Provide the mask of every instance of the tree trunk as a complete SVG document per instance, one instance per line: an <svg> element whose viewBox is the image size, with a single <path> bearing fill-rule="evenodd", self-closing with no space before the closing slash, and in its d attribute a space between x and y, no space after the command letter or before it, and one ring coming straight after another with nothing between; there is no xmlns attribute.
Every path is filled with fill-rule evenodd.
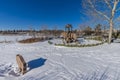
<svg viewBox="0 0 120 80"><path fill-rule="evenodd" d="M109 22L110 26L109 34L109 38L108 43L110 44L112 39L112 35L113 27L113 20L116 8L119 1L117 0L115 0L114 3L114 5L111 13L111 17Z"/></svg>
<svg viewBox="0 0 120 80"><path fill-rule="evenodd" d="M108 43L110 44L112 39L112 35L113 27L113 23L112 18L109 22L110 27L109 32L109 36Z"/></svg>

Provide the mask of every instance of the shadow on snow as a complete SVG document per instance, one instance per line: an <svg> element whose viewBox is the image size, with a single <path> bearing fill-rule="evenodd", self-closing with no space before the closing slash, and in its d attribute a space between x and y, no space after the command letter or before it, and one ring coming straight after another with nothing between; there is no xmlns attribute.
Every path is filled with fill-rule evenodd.
<svg viewBox="0 0 120 80"><path fill-rule="evenodd" d="M32 60L28 62L28 65L30 68L31 71L32 69L40 67L44 65L47 59L41 58L37 58L39 59Z"/></svg>

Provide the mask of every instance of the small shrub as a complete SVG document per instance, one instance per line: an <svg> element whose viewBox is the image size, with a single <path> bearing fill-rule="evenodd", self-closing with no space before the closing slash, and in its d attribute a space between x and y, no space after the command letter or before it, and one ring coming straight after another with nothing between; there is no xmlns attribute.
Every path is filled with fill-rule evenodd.
<svg viewBox="0 0 120 80"><path fill-rule="evenodd" d="M87 38L93 40L102 41L103 40L101 36L97 36L93 38Z"/></svg>
<svg viewBox="0 0 120 80"><path fill-rule="evenodd" d="M42 38L30 38L28 39L27 39L19 41L19 43L32 43L42 41Z"/></svg>
<svg viewBox="0 0 120 80"><path fill-rule="evenodd" d="M89 47L96 46L104 44L103 42L101 43L94 44L90 44L84 45L86 44L82 45L78 45L74 44L75 45L66 44L68 45L62 44L56 44L54 45L59 46L72 47Z"/></svg>
<svg viewBox="0 0 120 80"><path fill-rule="evenodd" d="M49 44L53 44L53 42L49 41L48 42Z"/></svg>

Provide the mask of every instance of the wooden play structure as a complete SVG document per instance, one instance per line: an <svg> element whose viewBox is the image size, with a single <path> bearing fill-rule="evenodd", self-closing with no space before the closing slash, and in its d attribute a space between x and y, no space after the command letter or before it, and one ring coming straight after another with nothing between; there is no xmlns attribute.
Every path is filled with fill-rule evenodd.
<svg viewBox="0 0 120 80"><path fill-rule="evenodd" d="M27 68L26 63L23 57L19 54L16 55L16 60L21 73L24 74L25 74L27 69L25 68Z"/></svg>
<svg viewBox="0 0 120 80"><path fill-rule="evenodd" d="M67 24L65 27L65 31L61 34L63 38L63 41L67 43L76 42L77 40L77 36L76 35L72 30L72 25L71 24Z"/></svg>

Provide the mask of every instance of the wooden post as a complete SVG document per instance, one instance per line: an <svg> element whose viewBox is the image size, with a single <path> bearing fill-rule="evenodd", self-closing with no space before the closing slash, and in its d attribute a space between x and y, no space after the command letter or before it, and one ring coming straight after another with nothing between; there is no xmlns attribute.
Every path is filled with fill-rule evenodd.
<svg viewBox="0 0 120 80"><path fill-rule="evenodd" d="M26 73L26 67L27 69L26 63L23 57L19 54L16 55L16 60L21 73L24 74Z"/></svg>

